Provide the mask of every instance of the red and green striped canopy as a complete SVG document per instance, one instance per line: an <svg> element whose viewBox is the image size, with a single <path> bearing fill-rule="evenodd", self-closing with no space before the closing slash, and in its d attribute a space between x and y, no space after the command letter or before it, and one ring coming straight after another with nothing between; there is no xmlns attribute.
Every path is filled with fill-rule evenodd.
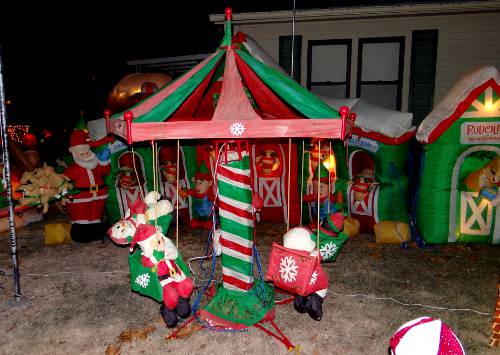
<svg viewBox="0 0 500 355"><path fill-rule="evenodd" d="M244 45L245 36L241 34L234 36L230 44L227 38L227 29L226 25L226 35L219 49L184 75L155 94L129 109L133 117L130 141L173 139L199 139L204 138L215 139L301 137L299 138L341 138L341 120L337 111L329 106L289 77L258 60L249 54ZM127 131L123 113L112 116L108 121L108 130L127 139Z"/></svg>

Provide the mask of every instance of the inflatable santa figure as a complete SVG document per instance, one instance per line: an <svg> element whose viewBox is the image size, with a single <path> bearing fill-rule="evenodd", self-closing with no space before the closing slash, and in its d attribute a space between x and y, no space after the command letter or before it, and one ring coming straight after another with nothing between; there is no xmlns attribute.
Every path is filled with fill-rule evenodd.
<svg viewBox="0 0 500 355"><path fill-rule="evenodd" d="M163 289L163 304L160 311L167 327L176 327L179 317L186 318L191 314L191 308L189 300L193 290L193 282L191 278L187 277L175 260L179 257L178 251L173 243L153 226L149 224L142 224L137 227L131 245L132 249L137 243L141 249L141 262L143 266L156 269L160 283Z"/></svg>
<svg viewBox="0 0 500 355"><path fill-rule="evenodd" d="M104 182L104 178L110 171L110 150L106 148L100 152L98 156L91 150L91 147L96 146L96 142L92 142L87 132L83 130L74 130L70 136L70 143L69 150L72 154L74 159L74 163L68 167L63 173L73 181L74 187L80 191L69 199L65 201L69 216L72 224L70 234L73 240L79 242L87 242L101 239L105 236L105 231L102 224L102 220L105 203L108 196L107 190L107 186Z"/></svg>

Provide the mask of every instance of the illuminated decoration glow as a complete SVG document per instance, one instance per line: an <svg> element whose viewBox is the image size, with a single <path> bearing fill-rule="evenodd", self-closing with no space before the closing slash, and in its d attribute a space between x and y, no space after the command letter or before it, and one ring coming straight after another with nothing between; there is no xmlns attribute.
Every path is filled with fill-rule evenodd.
<svg viewBox="0 0 500 355"><path fill-rule="evenodd" d="M484 99L477 99L472 102L471 107L476 110L471 111L467 111L461 116L467 118L488 117L496 117L500 112L500 100L494 94L493 88L489 87L484 91ZM484 102L480 101L484 100Z"/></svg>
<svg viewBox="0 0 500 355"><path fill-rule="evenodd" d="M18 143L23 143L23 136L29 131L30 127L29 125L8 125L7 128L8 135L10 139Z"/></svg>
<svg viewBox="0 0 500 355"><path fill-rule="evenodd" d="M329 154L325 159L323 162L323 164L327 170L331 173L336 173L336 163L335 158L333 154Z"/></svg>

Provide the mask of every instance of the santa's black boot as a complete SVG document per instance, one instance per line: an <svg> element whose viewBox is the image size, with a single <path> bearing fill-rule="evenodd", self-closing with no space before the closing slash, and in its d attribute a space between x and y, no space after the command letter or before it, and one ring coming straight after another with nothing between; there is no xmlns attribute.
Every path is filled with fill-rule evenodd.
<svg viewBox="0 0 500 355"><path fill-rule="evenodd" d="M307 312L311 318L317 321L321 321L323 313L322 308L323 298L317 294L315 293L314 293L310 295L306 304Z"/></svg>
<svg viewBox="0 0 500 355"><path fill-rule="evenodd" d="M90 241L89 238L90 231L89 230L89 224L85 224L73 223L71 226L70 233L71 239L75 242L81 243L85 243Z"/></svg>
<svg viewBox="0 0 500 355"><path fill-rule="evenodd" d="M160 312L167 327L172 328L176 326L178 322L178 318L177 313L175 309L171 310L168 309L165 305L164 303L160 308Z"/></svg>
<svg viewBox="0 0 500 355"><path fill-rule="evenodd" d="M296 295L294 299L293 304L294 307L297 312L302 314L306 312L307 310L306 305L308 298L300 295Z"/></svg>
<svg viewBox="0 0 500 355"><path fill-rule="evenodd" d="M178 316L185 319L186 318L191 314L191 304L190 306L189 298L184 298L180 297L178 301L177 307L176 308Z"/></svg>

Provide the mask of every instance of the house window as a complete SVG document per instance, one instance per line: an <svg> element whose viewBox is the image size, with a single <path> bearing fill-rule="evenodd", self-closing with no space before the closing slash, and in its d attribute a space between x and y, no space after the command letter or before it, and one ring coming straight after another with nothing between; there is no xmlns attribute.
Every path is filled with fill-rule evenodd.
<svg viewBox="0 0 500 355"><path fill-rule="evenodd" d="M317 40L308 42L308 71L307 88L311 91L327 97L345 98L349 97L350 85L351 48L352 42L349 38L345 40Z"/></svg>
<svg viewBox="0 0 500 355"><path fill-rule="evenodd" d="M388 37L386 38L363 38L359 40L358 57L357 95L362 98L371 103L392 109L400 110L401 106L403 75L404 59L404 47L405 41L404 37Z"/></svg>

